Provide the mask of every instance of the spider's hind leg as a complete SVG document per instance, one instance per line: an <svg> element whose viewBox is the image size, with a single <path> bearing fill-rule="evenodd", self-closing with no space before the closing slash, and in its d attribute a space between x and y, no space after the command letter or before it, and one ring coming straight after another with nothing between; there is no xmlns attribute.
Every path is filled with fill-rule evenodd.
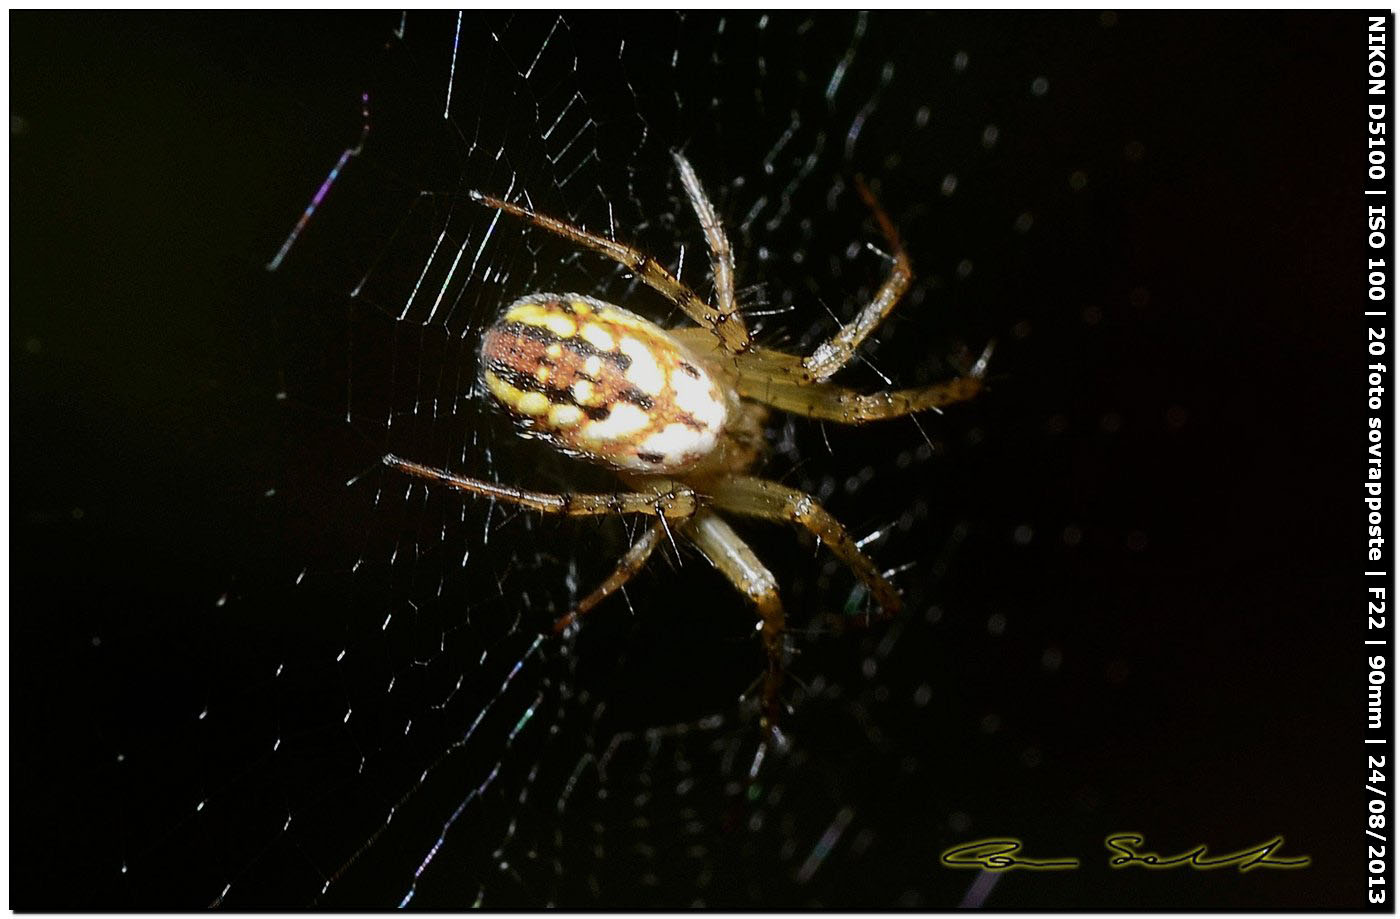
<svg viewBox="0 0 1400 919"><path fill-rule="evenodd" d="M735 304L734 260L731 247L722 223L689 161L679 151L673 154L682 185L700 222L709 250L718 310L723 314L736 316L743 320Z"/></svg>
<svg viewBox="0 0 1400 919"><path fill-rule="evenodd" d="M615 514L642 514L661 518L682 519L691 517L697 511L698 503L694 491L688 487L663 479L651 479L652 491L626 491L607 493L555 493L530 491L460 475L447 470L429 466L386 453L382 460L384 465L416 478L451 487L467 493L502 501L542 512L573 516L599 516Z"/></svg>
<svg viewBox="0 0 1400 919"><path fill-rule="evenodd" d="M622 587L644 567L651 554L660 542L665 532L664 517L650 525L639 539L632 545L611 574L589 594L577 603L571 611L557 621L553 627L556 634L564 631L572 624Z"/></svg>
<svg viewBox="0 0 1400 919"><path fill-rule="evenodd" d="M655 260L635 248L587 231L566 222L535 211L473 190L472 199L486 206L512 215L617 262L646 284L673 302L695 322L709 331L729 353L742 354L751 347L749 334L742 315L732 303L722 301L717 308L709 304ZM712 229L707 226L706 233L709 238Z"/></svg>

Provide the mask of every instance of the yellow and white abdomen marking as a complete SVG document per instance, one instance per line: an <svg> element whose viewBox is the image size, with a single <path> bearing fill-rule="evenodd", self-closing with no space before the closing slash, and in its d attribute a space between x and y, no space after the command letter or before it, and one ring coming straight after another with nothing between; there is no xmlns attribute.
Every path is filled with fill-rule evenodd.
<svg viewBox="0 0 1400 919"><path fill-rule="evenodd" d="M673 473L689 468L716 449L729 413L722 391L700 362L661 328L629 311L584 295L540 293L516 300L484 335L481 353L482 378L491 394L533 435L547 439L559 448L614 467L642 472Z"/></svg>

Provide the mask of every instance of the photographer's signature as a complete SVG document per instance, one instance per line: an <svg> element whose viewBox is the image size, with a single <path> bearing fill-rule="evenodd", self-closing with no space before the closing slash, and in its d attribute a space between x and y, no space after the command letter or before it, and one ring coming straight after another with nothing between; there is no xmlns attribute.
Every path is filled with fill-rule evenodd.
<svg viewBox="0 0 1400 919"><path fill-rule="evenodd" d="M1103 843L1111 855L1107 864L1115 870L1135 865L1151 869L1171 869L1184 867L1205 870L1236 866L1241 873L1258 868L1295 869L1306 867L1312 860L1306 856L1283 857L1276 854L1284 843L1284 837L1278 836L1252 847L1218 855L1211 854L1205 843L1171 856L1144 850L1145 837L1134 832L1108 836ZM958 868L977 868L993 871L1017 869L1038 870L1067 870L1080 868L1079 858L1031 858L1019 856L1022 842L1011 838L990 838L954 847L943 852L939 860L946 866Z"/></svg>

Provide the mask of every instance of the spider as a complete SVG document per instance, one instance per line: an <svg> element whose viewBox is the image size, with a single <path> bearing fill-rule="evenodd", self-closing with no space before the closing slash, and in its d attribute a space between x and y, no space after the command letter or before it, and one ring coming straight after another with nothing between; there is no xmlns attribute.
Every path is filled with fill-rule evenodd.
<svg viewBox="0 0 1400 919"><path fill-rule="evenodd" d="M562 633L639 573L664 537L686 539L754 605L766 663L761 682L760 724L763 737L753 771L770 745L781 744L779 695L787 654L785 615L775 578L724 518L725 513L790 523L809 531L853 571L887 618L900 610L900 596L839 522L806 493L749 473L764 455L763 424L770 408L833 422L861 424L969 400L981 390L990 344L968 374L937 385L864 394L826 382L853 359L862 342L890 313L912 282L911 264L894 225L863 181L854 183L888 243L892 267L875 296L857 315L806 357L754 345L735 300L734 257L724 229L689 160L673 152L678 175L707 240L715 290L714 303L707 302L654 259L627 245L475 190L470 198L614 260L678 306L696 326L668 330L616 305L577 293L533 293L512 302L480 341L480 376L485 388L518 423L524 435L544 440L561 452L615 469L625 489L611 493L544 493L472 478L388 454L382 463L409 476L538 511L571 516L642 515L654 518L609 576L553 626Z"/></svg>

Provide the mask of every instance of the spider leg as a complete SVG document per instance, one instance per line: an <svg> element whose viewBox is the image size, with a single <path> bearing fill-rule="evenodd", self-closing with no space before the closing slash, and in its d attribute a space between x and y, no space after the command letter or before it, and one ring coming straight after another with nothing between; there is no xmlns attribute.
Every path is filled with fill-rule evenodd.
<svg viewBox="0 0 1400 919"><path fill-rule="evenodd" d="M721 313L738 316L734 300L734 264L732 250L721 222L713 205L706 194L692 166L680 152L672 152L684 188L702 227L709 249L718 307Z"/></svg>
<svg viewBox="0 0 1400 919"><path fill-rule="evenodd" d="M466 492L504 501L542 512L574 516L593 516L613 514L645 514L665 518L688 518L694 515L698 506L695 494L690 488L662 479L652 480L657 489L653 492L579 493L566 494L529 491L458 475L447 470L431 467L398 457L387 453L382 460L385 465L414 477L449 486Z"/></svg>
<svg viewBox="0 0 1400 919"><path fill-rule="evenodd" d="M613 260L634 273L639 279L671 300L698 324L711 331L728 352L741 354L750 348L749 334L743 319L731 302L718 308L711 306L654 259L629 246L589 232L557 219L473 190L470 195L474 200L517 217Z"/></svg>
<svg viewBox="0 0 1400 919"><path fill-rule="evenodd" d="M611 574L569 612L554 624L554 633L560 633L624 585L644 567L651 554L664 536L664 517L650 525L639 539L632 545Z"/></svg>
<svg viewBox="0 0 1400 919"><path fill-rule="evenodd" d="M785 617L775 579L750 548L724 520L713 513L702 511L682 525L682 531L711 563L753 604L760 618L760 632L767 659L767 667L762 678L762 725L764 732L763 744L752 768L756 771L770 743L782 744L778 724L781 706L779 696L786 658Z"/></svg>
<svg viewBox="0 0 1400 919"><path fill-rule="evenodd" d="M848 424L859 424L906 415L970 400L982 391L986 363L992 350L990 344L970 373L944 382L923 387L865 393L828 383L801 384L760 372L747 371L740 363L737 388L742 396L799 415Z"/></svg>
<svg viewBox="0 0 1400 919"><path fill-rule="evenodd" d="M910 286L913 277L911 263L893 223L863 180L856 176L855 185L862 199L872 211L890 249L893 262L889 275L870 302L852 320L841 327L836 334L816 348L813 353L802 361L802 365L816 381L825 381L848 363L866 337L887 317Z"/></svg>
<svg viewBox="0 0 1400 919"><path fill-rule="evenodd" d="M980 393L987 366L995 344L989 343L970 371L962 376L940 383L922 387L884 391L866 394L841 386L817 381L803 365L804 359L769 348L756 347L726 363L723 368L741 396L799 415L848 424L859 424L901 416L970 400ZM700 329L671 330L672 336L701 355L715 360L723 355Z"/></svg>
<svg viewBox="0 0 1400 919"><path fill-rule="evenodd" d="M811 532L866 585L885 617L896 615L901 606L901 599L892 584L882 576L870 558L862 553L845 528L810 495L769 480L747 476L736 476L719 480L706 492L712 506L736 513L777 521L788 521Z"/></svg>

